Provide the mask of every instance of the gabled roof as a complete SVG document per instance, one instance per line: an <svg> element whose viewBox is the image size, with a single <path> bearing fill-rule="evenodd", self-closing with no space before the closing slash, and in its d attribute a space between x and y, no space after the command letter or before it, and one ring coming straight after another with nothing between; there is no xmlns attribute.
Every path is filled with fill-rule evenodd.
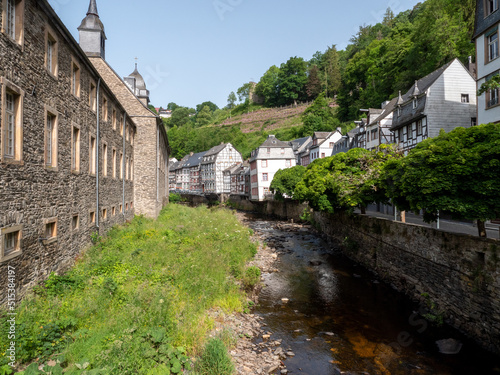
<svg viewBox="0 0 500 375"><path fill-rule="evenodd" d="M222 172L229 172L230 174L234 174L242 167L242 163L238 163L231 166Z"/></svg>
<svg viewBox="0 0 500 375"><path fill-rule="evenodd" d="M485 2L482 0L477 0L476 4L475 27L474 32L472 39L476 39L479 36L487 31L487 30L500 22L500 9L498 9L486 17L484 17L485 13Z"/></svg>
<svg viewBox="0 0 500 375"><path fill-rule="evenodd" d="M278 148L291 147L291 145L287 142L282 141L278 139L273 135L269 135L266 141L259 146L259 148Z"/></svg>
<svg viewBox="0 0 500 375"><path fill-rule="evenodd" d="M190 168L195 167L200 165L203 159L203 157L206 153L206 151L204 152L198 153L191 155L185 163L183 167L186 168Z"/></svg>
<svg viewBox="0 0 500 375"><path fill-rule="evenodd" d="M206 152L204 156L210 156L215 155L221 152L229 143L224 143L213 147L209 150Z"/></svg>
<svg viewBox="0 0 500 375"><path fill-rule="evenodd" d="M393 112L396 106L398 101L398 97L395 97L382 109L380 115L374 118L367 126L368 126L375 123L380 121L387 117L389 114Z"/></svg>
<svg viewBox="0 0 500 375"><path fill-rule="evenodd" d="M329 132L314 132L313 137L313 138L320 139L324 139L328 138L331 133Z"/></svg>

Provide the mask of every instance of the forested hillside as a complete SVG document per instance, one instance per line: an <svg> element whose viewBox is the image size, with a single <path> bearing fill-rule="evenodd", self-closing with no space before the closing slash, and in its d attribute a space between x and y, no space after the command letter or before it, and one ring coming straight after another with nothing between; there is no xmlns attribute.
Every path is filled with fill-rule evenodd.
<svg viewBox="0 0 500 375"><path fill-rule="evenodd" d="M308 61L301 57L293 57L279 66L273 65L263 75L254 88L247 82L236 91L229 94L227 107L220 109L212 102L205 102L192 109L178 106L174 103L169 104L173 117L166 122L173 155L178 158L190 152L204 151L222 142L230 142L242 152L244 158L248 157L251 150L265 140L269 130L284 141L312 134L315 131L330 131L341 125L345 132L353 121L363 117L360 108L379 108L381 103L396 96L399 90L406 92L416 80L423 77L456 57L466 65L469 57L475 58L474 45L471 41L474 24L475 0L428 0L396 15L388 8L382 22L373 25L360 26L358 33L353 36L345 50L337 50L335 45L328 47L325 52L318 51ZM284 121L266 118L265 108L274 108L317 99L308 113L299 111ZM331 108L326 98L335 98L339 108ZM252 89L261 105L249 102ZM250 116L244 117L245 113L260 110Z"/></svg>

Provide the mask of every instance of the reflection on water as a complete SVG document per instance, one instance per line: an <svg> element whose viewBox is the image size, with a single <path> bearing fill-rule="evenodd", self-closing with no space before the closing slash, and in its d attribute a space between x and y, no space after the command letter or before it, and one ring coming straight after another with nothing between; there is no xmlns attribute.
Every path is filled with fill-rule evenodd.
<svg viewBox="0 0 500 375"><path fill-rule="evenodd" d="M281 272L263 275L265 287L261 293L256 313L263 316L273 339L283 339L282 348L292 350L296 355L284 361L291 374L327 375L331 374L430 375L473 375L500 374L499 359L480 349L454 330L447 327L441 328L432 327L416 311L419 307L386 285L377 281L374 275L340 255L332 252L328 244L308 231L283 223L255 219L249 223L261 240L276 248L281 253L277 267ZM434 341L452 337L465 343L460 354L452 356L440 354ZM283 303L282 298L289 298L289 303Z"/></svg>

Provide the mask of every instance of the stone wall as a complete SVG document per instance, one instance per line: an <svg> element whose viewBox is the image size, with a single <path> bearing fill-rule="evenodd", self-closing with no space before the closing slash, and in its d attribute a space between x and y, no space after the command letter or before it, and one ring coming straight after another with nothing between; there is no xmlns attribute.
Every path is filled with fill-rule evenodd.
<svg viewBox="0 0 500 375"><path fill-rule="evenodd" d="M360 215L330 215L322 213L310 212L316 227L329 239L339 244L346 255L376 273L379 277L410 297L428 306L434 304L433 315L443 317L446 322L469 335L490 351L500 353L500 241L447 232L427 227ZM240 197L232 196L230 201L236 208L274 216L287 220L292 219L296 220L304 211L305 206L290 202L252 202Z"/></svg>
<svg viewBox="0 0 500 375"><path fill-rule="evenodd" d="M44 279L52 272L62 272L72 265L75 258L91 243L91 234L97 232L102 235L114 225L134 217L133 201L134 185L130 179L124 182L119 177L119 154L133 158L134 148L128 140L123 150L123 136L112 127L111 114L114 107L120 114L124 111L111 91L102 83L98 105L100 110L100 130L97 138L97 111L91 104L91 82L96 90L99 76L45 1L25 0L23 30L24 39L19 43L0 31L0 114L5 115L5 93L14 90L20 91L18 116L19 121L20 156L18 161L8 158L5 153L5 136L0 138L0 304L4 304L7 296L7 269L12 266L16 273L16 296L18 300L28 292L33 285ZM48 113L55 116L55 134L53 151L56 156L54 165L47 166L46 121ZM56 39L57 51L54 56L57 62L56 74L52 74L45 66L47 31ZM96 140L95 149L99 151L99 207L97 207L97 176L90 169L90 137ZM6 254L6 234L15 228L19 234L16 251ZM74 127L79 129L79 168L75 169L72 164ZM80 94L76 96L72 93L72 63L79 65ZM47 236L47 223L55 223L55 236ZM113 148L117 151L116 169L117 177L113 178ZM103 144L107 145L107 173L103 172L104 159ZM107 97L108 117L104 118L103 96ZM5 120L0 121L0 134L5 135ZM127 126L135 130L135 122L128 121ZM123 206L123 214L119 211L124 199L129 209ZM95 222L90 218L94 212Z"/></svg>

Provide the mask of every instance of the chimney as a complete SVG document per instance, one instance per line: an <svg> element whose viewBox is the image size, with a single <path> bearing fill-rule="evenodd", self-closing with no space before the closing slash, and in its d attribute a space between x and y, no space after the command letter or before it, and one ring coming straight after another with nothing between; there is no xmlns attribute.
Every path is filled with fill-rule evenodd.
<svg viewBox="0 0 500 375"><path fill-rule="evenodd" d="M468 59L468 67L467 67L471 75L476 79L477 79L477 71L476 64L474 63L472 63L472 56L469 56Z"/></svg>
<svg viewBox="0 0 500 375"><path fill-rule="evenodd" d="M337 131L340 133L342 133L342 128L341 127L337 127Z"/></svg>

